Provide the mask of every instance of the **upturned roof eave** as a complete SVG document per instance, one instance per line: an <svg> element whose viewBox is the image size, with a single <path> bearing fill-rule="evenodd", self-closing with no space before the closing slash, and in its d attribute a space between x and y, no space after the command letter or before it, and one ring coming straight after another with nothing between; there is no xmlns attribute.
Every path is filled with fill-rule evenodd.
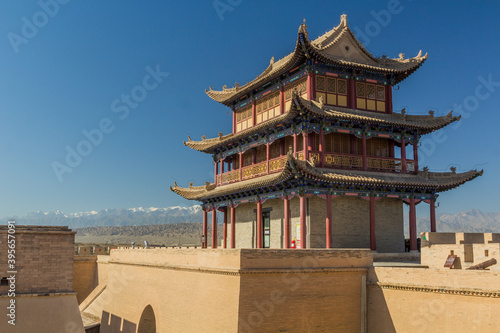
<svg viewBox="0 0 500 333"><path fill-rule="evenodd" d="M238 86L220 91L216 91L211 88L206 92L209 97L223 105L230 106L233 101L249 93L263 84L278 77L292 68L298 66L310 56L327 64L348 68L354 68L371 71L383 74L394 74L394 84L401 82L419 68L427 59L428 55L421 56L421 51L416 57L404 60L404 64L410 64L401 68L396 68L395 65L402 65L399 59L388 59L382 60L373 56L362 44L356 37L348 27L346 18L342 17L340 25L331 30L335 30L345 24L344 31L349 34L361 52L378 65L371 64L359 63L340 58L333 58L329 56L320 48L316 46L309 40L306 25L302 24L299 28L296 45L294 51L276 63L272 60L270 65L255 79L242 86ZM279 65L279 68L273 68L274 65L279 63L289 57L284 63ZM322 37L320 35L315 41Z"/></svg>
<svg viewBox="0 0 500 333"><path fill-rule="evenodd" d="M333 184L340 185L344 184L362 186L371 186L375 187L380 186L401 189L420 189L437 193L446 191L457 187L482 175L483 171L473 170L458 174L454 172L439 173L424 171L419 171L418 174L392 174L376 172L317 168L308 161L300 161L288 154L288 160L284 169L278 173L231 184L217 187L213 184L208 183L204 186L185 188L180 187L175 184L170 190L186 199L201 201L230 195L234 193L254 190L260 188L271 186L276 186L285 182L294 175L299 175L316 182L322 182L326 184ZM394 178L395 180L384 180L384 178Z"/></svg>

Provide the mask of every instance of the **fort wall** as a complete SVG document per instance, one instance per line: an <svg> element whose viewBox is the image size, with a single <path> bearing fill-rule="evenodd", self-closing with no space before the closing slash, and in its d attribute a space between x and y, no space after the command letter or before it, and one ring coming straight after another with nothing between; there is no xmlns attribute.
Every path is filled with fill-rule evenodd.
<svg viewBox="0 0 500 333"><path fill-rule="evenodd" d="M434 269L416 268L376 267L370 270L368 277L368 322L369 332L436 332L497 332L498 327L496 318L500 317L500 273L491 271L443 270Z"/></svg>
<svg viewBox="0 0 500 333"><path fill-rule="evenodd" d="M101 264L107 266L107 284L94 294L79 307L83 311L105 319L106 323L101 323L101 332L113 331L113 326L122 325L134 333L144 311L149 305L154 310L157 331L192 332L261 332L281 330L296 331L298 327L317 332L326 331L333 325L351 332L359 332L364 318L360 312L363 302L363 282L368 268L372 263L371 250L307 250L207 249L119 249L111 251L111 256Z"/></svg>
<svg viewBox="0 0 500 333"><path fill-rule="evenodd" d="M74 238L75 233L66 227L27 226L15 225L15 233L11 234L15 237L15 280L14 287L9 284L0 286L0 309L4 309L3 318L0 322L0 332L70 332L79 333L84 331L75 293L73 291L73 272ZM0 277L12 276L9 272L13 270L8 264L7 258L8 230L7 226L0 226ZM15 327L7 323L7 308L13 300L15 304ZM16 296L11 293L12 289Z"/></svg>

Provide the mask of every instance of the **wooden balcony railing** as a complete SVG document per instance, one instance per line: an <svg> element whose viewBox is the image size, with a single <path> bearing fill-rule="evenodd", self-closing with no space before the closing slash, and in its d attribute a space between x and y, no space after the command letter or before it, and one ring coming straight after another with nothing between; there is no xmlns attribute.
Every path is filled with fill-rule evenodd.
<svg viewBox="0 0 500 333"><path fill-rule="evenodd" d="M285 155L284 157L276 158L269 161L269 173L272 173L277 172L281 170L285 167L287 159L287 158Z"/></svg>
<svg viewBox="0 0 500 333"><path fill-rule="evenodd" d="M222 184L227 184L239 181L239 173L240 175L239 168L238 170L234 170L229 172L224 173L222 176Z"/></svg>
<svg viewBox="0 0 500 333"><path fill-rule="evenodd" d="M248 166L242 168L241 173L241 180L245 180L281 171L286 166L287 156L282 156L271 160ZM363 159L361 155L324 153L325 159L323 166L333 168L355 169L359 170L363 169ZM370 171L395 172L402 172L401 159L381 157L367 157L367 169ZM216 176L217 186L229 184L240 181L240 169L236 169ZM406 173L415 173L415 164L413 160L406 160ZM309 151L309 158L313 158L319 165L321 155L318 151ZM296 152L296 158L300 160L304 160L304 156L303 152Z"/></svg>
<svg viewBox="0 0 500 333"><path fill-rule="evenodd" d="M244 180L248 179L267 174L267 161L257 164L245 167L242 168L242 180Z"/></svg>
<svg viewBox="0 0 500 333"><path fill-rule="evenodd" d="M367 162L368 170L402 172L402 164L401 159L390 158L378 157L368 157ZM406 172L415 172L414 165L414 160L406 160Z"/></svg>
<svg viewBox="0 0 500 333"><path fill-rule="evenodd" d="M351 155L331 154L325 153L325 166L336 167L362 169L362 157L358 155Z"/></svg>

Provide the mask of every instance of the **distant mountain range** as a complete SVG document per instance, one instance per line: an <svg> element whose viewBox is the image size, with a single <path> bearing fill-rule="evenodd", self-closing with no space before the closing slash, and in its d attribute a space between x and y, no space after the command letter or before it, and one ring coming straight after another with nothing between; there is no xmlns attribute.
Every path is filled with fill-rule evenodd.
<svg viewBox="0 0 500 333"><path fill-rule="evenodd" d="M71 228L82 228L98 226L128 226L159 225L188 222L195 223L200 223L202 220L202 213L201 206L197 205L189 207L181 207L177 206L164 208L157 208L153 207L147 208L140 207L136 208L120 209L107 209L97 212L95 211L72 213L67 214L60 211L45 212L39 211L20 217L15 217L18 224L44 225L65 225ZM489 213L474 209L466 212L461 212L453 214L437 214L438 231L445 232L500 232L500 212L496 213ZM417 227L418 233L429 230L429 217L419 217L417 220ZM221 221L222 214L219 215ZM3 221L8 220L5 217Z"/></svg>
<svg viewBox="0 0 500 333"><path fill-rule="evenodd" d="M165 208L158 208L154 207L144 208L143 207L123 209L106 209L99 212L95 211L71 213L64 213L58 210L49 212L37 211L21 217L13 217L18 224L41 225L64 225L73 228L81 228L97 226L128 226L157 225L188 222L202 222L202 211L201 206L196 205L189 207L181 207L177 206ZM7 217L2 220L7 220Z"/></svg>

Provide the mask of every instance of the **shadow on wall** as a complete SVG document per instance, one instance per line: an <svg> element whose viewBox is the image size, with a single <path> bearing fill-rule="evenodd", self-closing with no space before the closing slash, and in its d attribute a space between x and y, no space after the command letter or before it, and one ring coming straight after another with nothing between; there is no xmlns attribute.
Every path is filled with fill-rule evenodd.
<svg viewBox="0 0 500 333"><path fill-rule="evenodd" d="M378 278L372 276L367 285L367 312L368 316L367 320L368 332L396 333L396 332L388 306L382 289L377 284Z"/></svg>
<svg viewBox="0 0 500 333"><path fill-rule="evenodd" d="M137 325L136 324L109 313L104 310L102 313L100 329L100 333L136 333L136 329ZM121 330L122 324L123 320L123 327ZM138 331L141 332L143 331Z"/></svg>

